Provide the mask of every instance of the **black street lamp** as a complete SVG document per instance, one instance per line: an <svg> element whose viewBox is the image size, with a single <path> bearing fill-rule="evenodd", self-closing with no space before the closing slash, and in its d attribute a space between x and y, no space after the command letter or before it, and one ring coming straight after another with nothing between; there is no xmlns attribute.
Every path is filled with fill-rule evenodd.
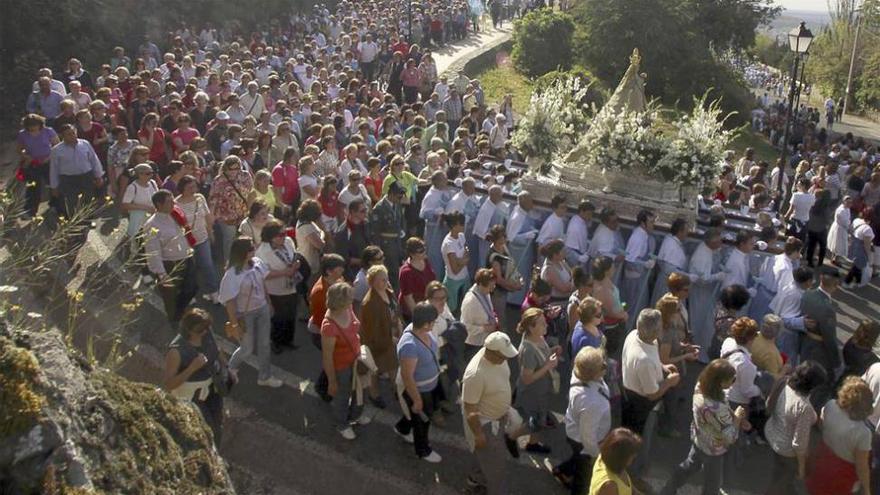
<svg viewBox="0 0 880 495"><path fill-rule="evenodd" d="M806 28L805 22L801 22L799 27L793 29L788 33L788 37L791 51L795 54L790 78L791 80L788 102L788 112L786 117L782 143L782 149L780 159L780 173L777 180L777 191L779 199L783 200L783 186L789 141L789 134L791 125L796 113L796 108L794 108L796 92L798 85L798 66L801 59L807 53L813 39L813 36L810 30ZM779 207L782 212L783 205L787 203L793 181L789 181L790 183L783 201L780 201Z"/></svg>

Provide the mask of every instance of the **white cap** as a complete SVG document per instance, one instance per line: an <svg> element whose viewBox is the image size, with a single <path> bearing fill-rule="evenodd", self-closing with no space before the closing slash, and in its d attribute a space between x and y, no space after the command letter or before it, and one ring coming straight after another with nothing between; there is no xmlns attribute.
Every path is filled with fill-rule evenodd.
<svg viewBox="0 0 880 495"><path fill-rule="evenodd" d="M512 344L507 334L499 331L496 331L489 334L485 340L484 344L484 348L500 353L505 357L509 359L518 356L518 351Z"/></svg>
<svg viewBox="0 0 880 495"><path fill-rule="evenodd" d="M230 118L229 114L225 111L220 110L214 117L218 120L229 120Z"/></svg>

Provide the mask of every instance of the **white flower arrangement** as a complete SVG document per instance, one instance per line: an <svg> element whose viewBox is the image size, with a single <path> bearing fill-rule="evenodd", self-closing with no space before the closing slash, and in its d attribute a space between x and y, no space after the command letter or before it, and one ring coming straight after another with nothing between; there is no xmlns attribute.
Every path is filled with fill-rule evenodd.
<svg viewBox="0 0 880 495"><path fill-rule="evenodd" d="M673 122L676 132L669 141L663 157L657 162L654 172L679 185L702 188L718 176L724 153L733 137L733 132L724 128L724 123L729 115L722 117L720 106L717 100L707 105L705 94L701 99L694 98L694 108L692 112Z"/></svg>
<svg viewBox="0 0 880 495"><path fill-rule="evenodd" d="M589 108L583 103L589 87L585 85L576 77L568 76L557 80L542 91L533 93L528 109L519 119L517 128L511 137L511 141L514 147L527 156L544 161L548 161L561 152L572 148L580 135L585 131L589 124Z"/></svg>
<svg viewBox="0 0 880 495"><path fill-rule="evenodd" d="M662 137L653 124L658 118L656 107L652 106L643 113L627 112L620 114L602 111L592 121L589 128L578 143L578 148L585 151L583 157L586 165L597 170L616 171L624 172L629 170L653 167L661 155L664 147Z"/></svg>

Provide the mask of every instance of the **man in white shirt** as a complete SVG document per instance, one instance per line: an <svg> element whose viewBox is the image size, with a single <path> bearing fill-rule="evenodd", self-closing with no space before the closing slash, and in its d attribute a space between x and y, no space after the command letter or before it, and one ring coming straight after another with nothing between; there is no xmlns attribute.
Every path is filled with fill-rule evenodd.
<svg viewBox="0 0 880 495"><path fill-rule="evenodd" d="M156 211L145 223L142 229L147 267L158 279L157 288L163 301L167 317L172 324L177 324L197 291L195 267L193 256L193 251L184 229L186 221L181 212L175 212L175 202L171 192L163 189L153 194L151 199Z"/></svg>
<svg viewBox="0 0 880 495"><path fill-rule="evenodd" d="M572 267L580 265L589 272L590 265L589 246L590 248L589 233L589 228L596 207L588 200L583 200L579 203L577 214L572 216L568 224L565 239L566 260Z"/></svg>
<svg viewBox="0 0 880 495"><path fill-rule="evenodd" d="M379 46L374 42L371 34L367 34L364 38L364 41L360 42L357 47L360 54L359 61L361 69L364 74L365 80L369 81L373 80L374 73L376 66L376 62L375 60L379 52Z"/></svg>
<svg viewBox="0 0 880 495"><path fill-rule="evenodd" d="M675 365L663 365L660 360L657 339L662 329L662 314L654 309L644 309L638 315L636 328L627 335L623 347L621 364L624 390L621 417L621 425L643 436L643 443L638 457L632 466L632 473L637 476L641 475L646 467L645 459L650 447L654 424L656 420L651 413L657 402L673 387L677 386L681 378Z"/></svg>
<svg viewBox="0 0 880 495"><path fill-rule="evenodd" d="M508 215L507 206L503 201L503 188L497 184L489 187L488 194L488 198L484 200L478 211L474 226L474 235L479 239L479 260L487 260L490 242L486 238L491 228L497 225L504 225Z"/></svg>
<svg viewBox="0 0 880 495"><path fill-rule="evenodd" d="M717 294L722 280L726 277L726 273L721 269L720 258L720 250L723 244L721 232L718 228L710 228L704 233L703 240L697 247L691 257L688 267L688 271L691 275L691 288L688 299L689 315L689 320L694 338L694 343L701 347L699 360L704 363L709 363L708 351L712 343L714 331L714 312L717 301Z"/></svg>
<svg viewBox="0 0 880 495"><path fill-rule="evenodd" d="M635 322L636 315L647 305L649 293L648 282L655 264L654 255L656 248L656 240L653 234L656 215L651 211L642 209L637 215L638 226L634 230L628 240L626 250L626 258L624 266L624 275L620 285L620 298L628 304L627 313L628 311L630 325Z"/></svg>
<svg viewBox="0 0 880 495"><path fill-rule="evenodd" d="M555 194L551 200L551 207L552 211L542 225L537 237L537 247L539 251L548 243L553 240L565 238L566 215L567 209L566 196L562 194Z"/></svg>
<svg viewBox="0 0 880 495"><path fill-rule="evenodd" d="M770 303L770 310L781 319L784 327L777 338L777 348L788 357L788 362L795 366L799 363L799 351L801 344L801 340L808 324L814 325L803 316L801 309L801 300L804 292L811 287L813 280L813 271L807 267L799 267L794 272L792 282L780 289Z"/></svg>
<svg viewBox="0 0 880 495"><path fill-rule="evenodd" d="M476 187L475 180L471 177L466 177L460 181L461 190L453 196L446 206L446 213L450 213L456 211L462 212L465 216L465 229L464 231L468 248L471 253L479 254L479 239L474 233L474 227L477 215L480 207L479 200L476 194ZM471 256L469 263L469 269L470 273L476 273L477 269L485 265L486 261L481 259L477 256Z"/></svg>
<svg viewBox="0 0 880 495"><path fill-rule="evenodd" d="M749 316L759 322L770 310L770 303L780 290L792 283L794 270L798 265L801 255L803 244L800 240L794 237L790 237L785 241L784 252L764 260L760 276L757 282L756 295L750 305Z"/></svg>
<svg viewBox="0 0 880 495"><path fill-rule="evenodd" d="M251 81L247 83L247 92L241 96L239 102L244 109L246 115L250 115L259 121L262 114L267 111L264 98L259 92L259 84L255 81Z"/></svg>
<svg viewBox="0 0 880 495"><path fill-rule="evenodd" d="M615 273L613 278L616 284L619 279L622 264L625 258L625 246L622 235L619 230L619 219L615 210L609 207L604 207L599 214L600 225L596 229L591 240L589 253L590 257L594 259L600 256L605 256L614 260L614 267Z"/></svg>
<svg viewBox="0 0 880 495"><path fill-rule="evenodd" d="M461 397L465 439L470 449L475 455L478 466L468 477L468 484L474 486L486 486L488 494L509 494L505 443L508 450L515 449L515 443L504 433L521 427L513 423L513 417L509 414L511 410L512 391L510 383L510 370L506 360L516 357L518 352L505 333L497 331L487 336L483 346L469 362L463 375Z"/></svg>
<svg viewBox="0 0 880 495"><path fill-rule="evenodd" d="M722 283L721 289L734 285L740 285L747 288L753 298L755 294L750 269L750 263L749 256L753 250L755 245L755 241L754 232L744 229L737 232L734 249L732 249L726 262L724 270L727 274Z"/></svg>
<svg viewBox="0 0 880 495"><path fill-rule="evenodd" d="M424 236L429 261L434 272L439 280L443 280L445 269L444 256L441 251L442 246L446 244L444 240L449 232L448 226L443 221L442 216L448 203L451 198L452 194L448 187L448 180L443 170L436 170L431 177L431 186L423 199L419 213L419 217L425 221ZM461 242L466 244L466 240L462 237Z"/></svg>

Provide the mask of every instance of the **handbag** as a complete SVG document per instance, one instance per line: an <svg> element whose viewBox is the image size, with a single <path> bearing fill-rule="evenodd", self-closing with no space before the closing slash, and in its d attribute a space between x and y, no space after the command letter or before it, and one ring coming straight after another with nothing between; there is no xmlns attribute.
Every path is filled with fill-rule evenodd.
<svg viewBox="0 0 880 495"><path fill-rule="evenodd" d="M228 367L224 365L218 360L215 363L214 369L212 373L212 384L215 392L221 396L225 396L229 394L233 386Z"/></svg>

